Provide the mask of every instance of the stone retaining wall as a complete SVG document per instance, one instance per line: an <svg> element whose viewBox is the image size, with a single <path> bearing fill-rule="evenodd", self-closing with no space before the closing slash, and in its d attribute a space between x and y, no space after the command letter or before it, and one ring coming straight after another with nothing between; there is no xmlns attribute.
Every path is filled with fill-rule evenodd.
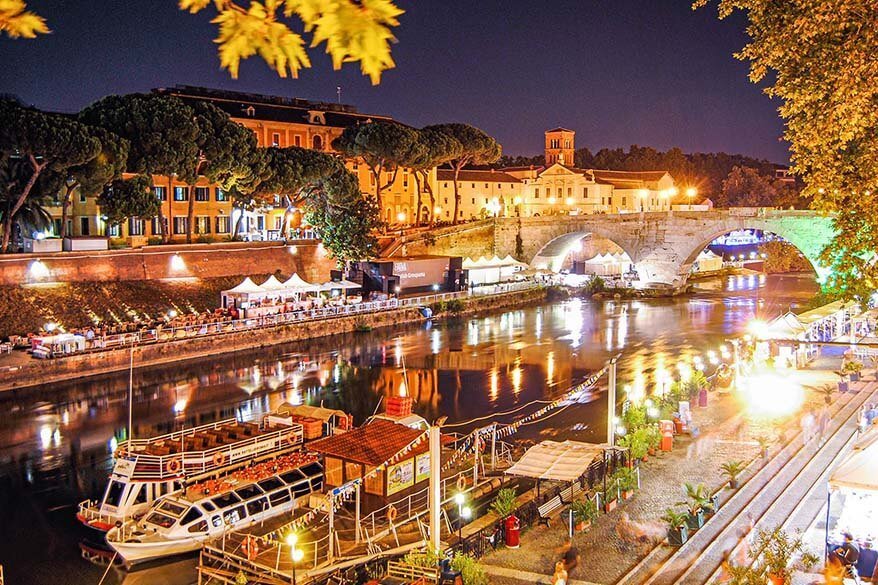
<svg viewBox="0 0 878 585"><path fill-rule="evenodd" d="M136 249L53 253L47 254L13 254L0 256L0 285L30 285L57 282L120 281L196 277L203 278L255 274L269 274L279 270L286 274L297 272L306 280L322 282L329 278L329 271L337 265L325 252L322 246L311 239L287 245L281 242L234 242L205 244L152 246Z"/></svg>

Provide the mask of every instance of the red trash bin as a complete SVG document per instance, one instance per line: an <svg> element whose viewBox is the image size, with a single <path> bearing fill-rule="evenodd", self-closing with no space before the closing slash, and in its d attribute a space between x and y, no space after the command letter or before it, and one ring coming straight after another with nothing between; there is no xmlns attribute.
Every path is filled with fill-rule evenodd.
<svg viewBox="0 0 878 585"><path fill-rule="evenodd" d="M708 390L704 388L700 390L698 397L698 407L706 407L708 404Z"/></svg>
<svg viewBox="0 0 878 585"><path fill-rule="evenodd" d="M505 545L509 548L519 548L520 544L520 522L518 518L514 516L509 516L505 521Z"/></svg>
<svg viewBox="0 0 878 585"><path fill-rule="evenodd" d="M660 447L662 451L671 451L673 444L673 438L675 427L674 421L666 420L661 420L659 423L661 435L661 443Z"/></svg>

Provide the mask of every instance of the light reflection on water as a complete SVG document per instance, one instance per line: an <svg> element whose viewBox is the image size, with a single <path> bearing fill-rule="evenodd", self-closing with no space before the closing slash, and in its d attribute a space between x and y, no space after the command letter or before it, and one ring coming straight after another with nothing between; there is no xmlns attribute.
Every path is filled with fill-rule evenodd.
<svg viewBox="0 0 878 585"><path fill-rule="evenodd" d="M689 298L598 302L574 300L482 317L352 335L234 354L201 362L135 373L135 435L146 436L229 417L253 419L288 401L344 408L360 421L374 412L381 398L404 390L415 398L416 410L428 419L446 415L450 423L505 410L536 400L554 398L601 366L607 358L620 352L619 381L634 393L651 393L667 388L669 376L676 375L679 362L694 368L693 357L717 349L725 337L741 331L752 317L770 318L785 312L791 303L805 302L817 288L809 279L746 275L703 283L698 294ZM7 565L10 583L40 583L31 573L34 567L59 563L84 576L82 582L95 583L101 572L78 560L72 503L101 493L113 445L127 436L127 375L122 375L31 390L0 398L6 416L0 419L0 535L7 542L30 543L61 539L63 553L50 557L44 548L22 544L0 549L0 563ZM559 431L583 440L602 440L605 403L596 393L588 404L568 408L544 428L528 427L529 437L548 437ZM18 516L25 507L4 504L28 501L31 513L43 514L37 522Z"/></svg>

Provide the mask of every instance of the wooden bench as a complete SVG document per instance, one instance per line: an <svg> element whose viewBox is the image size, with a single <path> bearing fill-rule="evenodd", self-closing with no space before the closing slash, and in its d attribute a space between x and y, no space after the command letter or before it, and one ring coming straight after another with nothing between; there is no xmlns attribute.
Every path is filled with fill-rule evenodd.
<svg viewBox="0 0 878 585"><path fill-rule="evenodd" d="M560 496L556 495L548 500L538 508L539 518L540 516L539 524L544 524L548 527L550 524L550 518L553 513L564 505Z"/></svg>

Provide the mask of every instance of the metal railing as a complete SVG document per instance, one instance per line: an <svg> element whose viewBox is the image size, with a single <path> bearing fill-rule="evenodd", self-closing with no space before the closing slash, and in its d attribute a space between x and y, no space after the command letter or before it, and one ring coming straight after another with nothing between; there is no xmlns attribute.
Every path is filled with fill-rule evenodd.
<svg viewBox="0 0 878 585"><path fill-rule="evenodd" d="M124 459L133 462L133 467L127 475L133 479L172 479L184 474L202 474L225 467L231 464L297 445L303 443L303 429L301 424L293 423L288 427L268 433L262 433L245 439L203 450L185 451L164 455L152 455L131 450L131 446L141 446L154 445L159 441L170 443L184 443L187 437L196 436L196 432L203 434L206 429L222 428L219 423L189 430L180 431L149 440L137 440L123 443L117 451L117 459Z"/></svg>

